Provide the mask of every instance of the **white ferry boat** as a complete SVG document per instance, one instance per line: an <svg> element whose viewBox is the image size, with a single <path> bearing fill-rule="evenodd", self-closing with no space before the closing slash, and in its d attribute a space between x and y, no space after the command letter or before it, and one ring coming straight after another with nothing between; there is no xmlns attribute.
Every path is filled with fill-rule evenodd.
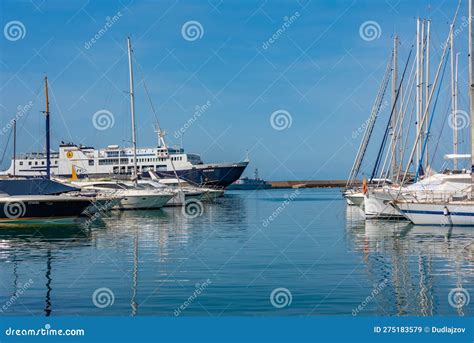
<svg viewBox="0 0 474 343"><path fill-rule="evenodd" d="M204 164L199 155L187 153L181 148L161 147L137 148L137 173L146 176L148 171L155 171L159 177L175 177L175 170L178 177L196 185L224 188L239 179L249 162ZM69 143L61 143L58 152L51 152L51 176L71 178L73 167L79 178L90 177L116 177L121 175L128 176L132 175L134 166L133 148L122 148L117 145L110 145L104 149L95 149L91 147ZM29 153L13 159L8 170L0 172L0 175L11 175L29 177L46 176L46 153Z"/></svg>

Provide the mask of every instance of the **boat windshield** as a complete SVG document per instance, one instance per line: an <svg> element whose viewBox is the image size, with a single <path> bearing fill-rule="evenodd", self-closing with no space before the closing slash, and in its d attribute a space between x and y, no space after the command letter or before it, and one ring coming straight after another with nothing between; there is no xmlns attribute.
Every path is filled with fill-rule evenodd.
<svg viewBox="0 0 474 343"><path fill-rule="evenodd" d="M127 189L131 188L122 183L96 183L98 184L94 184L93 187L107 189Z"/></svg>

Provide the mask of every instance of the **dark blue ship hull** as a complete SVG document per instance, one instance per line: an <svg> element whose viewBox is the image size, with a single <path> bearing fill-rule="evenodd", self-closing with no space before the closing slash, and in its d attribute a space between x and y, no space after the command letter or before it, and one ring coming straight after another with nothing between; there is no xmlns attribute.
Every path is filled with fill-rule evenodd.
<svg viewBox="0 0 474 343"><path fill-rule="evenodd" d="M179 178L195 185L216 188L225 188L232 184L235 181L239 179L247 166L248 163L244 162L232 165L220 166L214 166L210 165L205 167L199 165L194 168L186 170L177 170L176 172ZM174 171L156 171L156 173L159 177L166 178L175 178Z"/></svg>

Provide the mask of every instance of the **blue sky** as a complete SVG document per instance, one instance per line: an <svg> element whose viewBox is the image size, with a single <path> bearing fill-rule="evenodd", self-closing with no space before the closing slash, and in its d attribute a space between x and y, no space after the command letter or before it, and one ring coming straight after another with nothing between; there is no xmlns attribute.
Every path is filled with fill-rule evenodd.
<svg viewBox="0 0 474 343"><path fill-rule="evenodd" d="M180 144L174 133L184 127L183 146L189 152L199 153L208 162L244 160L248 149L251 163L248 173L256 166L267 180L346 178L361 138L352 139L352 133L364 123L368 116L391 50L393 33L400 35L400 70L414 40L416 16L432 18L432 74L438 65L441 43L445 40L456 5L455 1L288 1L49 1L42 0L22 1L1 0L0 11L1 24L4 29L12 21L22 22L24 29L20 38L7 39L6 32L0 39L0 126L5 127L20 107L32 102L32 108L18 120L18 151L44 150L42 77L47 73L51 87L51 108L54 148L62 140L100 147L110 144L129 145L130 133L126 36L131 35L134 49L138 140L140 146L154 146L153 117L142 83L144 77L161 124L166 130L169 143ZM460 54L460 104L466 110L467 101L467 28L456 36ZM115 125L105 130L96 130L93 120L94 114L102 109L112 113ZM272 113L282 110L290 114L291 127L275 131L270 122ZM375 21L380 28L378 39L363 40L358 29L367 21ZM446 75L438 107L443 114L449 103L449 75ZM191 21L199 22L199 37L182 36L183 25ZM451 136L446 127L438 149L439 157L451 150ZM386 119L382 116L373 141L380 142ZM210 103L204 113L195 116L195 108ZM5 149L8 134L1 134L1 148ZM461 5L460 18L467 14L467 2ZM283 32L277 33L285 22L289 23ZM114 22L102 34L108 20ZM369 150L369 157L374 159L374 147ZM440 121L436 130L443 129ZM275 35L273 43L267 41Z"/></svg>

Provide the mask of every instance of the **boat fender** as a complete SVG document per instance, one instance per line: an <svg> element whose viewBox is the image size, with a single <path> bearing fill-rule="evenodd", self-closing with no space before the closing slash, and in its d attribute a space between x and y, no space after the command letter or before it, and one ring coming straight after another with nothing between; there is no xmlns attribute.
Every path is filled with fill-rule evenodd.
<svg viewBox="0 0 474 343"><path fill-rule="evenodd" d="M449 216L450 214L448 208L445 206L443 210L444 217L445 216Z"/></svg>

